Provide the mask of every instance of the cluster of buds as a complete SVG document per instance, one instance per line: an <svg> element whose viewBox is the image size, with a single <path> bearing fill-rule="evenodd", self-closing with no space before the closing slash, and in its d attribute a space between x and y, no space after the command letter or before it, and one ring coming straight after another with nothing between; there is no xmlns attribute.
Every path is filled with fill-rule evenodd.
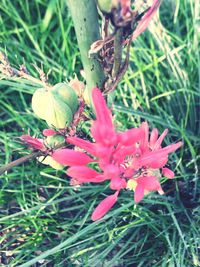
<svg viewBox="0 0 200 267"><path fill-rule="evenodd" d="M92 94L96 116L96 120L92 122L91 134L95 141L94 143L77 137L67 137L66 142L80 148L85 151L78 151L65 148L56 150L52 154L52 158L58 163L69 167L66 174L71 178L71 184L75 185L89 182L94 183L109 181L109 187L116 192L105 199L97 206L92 215L92 220L97 220L104 216L109 209L115 204L120 190L125 189L130 189L134 191L134 198L136 203L140 202L146 193L157 190L160 194L164 194L160 184L162 175L170 179L174 177L174 173L165 166L168 160L168 155L182 146L182 142L169 145L163 148L161 145L168 132L167 128L159 137L158 131L155 127L150 134L147 122L143 122L140 127L131 129L124 132L117 132L113 124L111 111L108 108L100 90L97 87ZM93 168L95 166L98 171Z"/></svg>

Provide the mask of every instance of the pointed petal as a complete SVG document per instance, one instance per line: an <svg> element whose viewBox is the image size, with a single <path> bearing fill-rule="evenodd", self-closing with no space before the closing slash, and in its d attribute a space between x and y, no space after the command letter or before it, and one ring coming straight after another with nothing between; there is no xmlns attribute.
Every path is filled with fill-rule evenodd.
<svg viewBox="0 0 200 267"><path fill-rule="evenodd" d="M55 150L52 155L53 159L59 163L66 166L83 165L85 165L93 161L89 156L84 153L77 151L76 151L69 149L61 149L59 150Z"/></svg>
<svg viewBox="0 0 200 267"><path fill-rule="evenodd" d="M158 9L161 2L161 0L154 0L153 5L151 7L145 14L142 18L135 30L133 34L132 40L135 40L141 33L145 31L149 24L151 20L155 14L157 10Z"/></svg>
<svg viewBox="0 0 200 267"><path fill-rule="evenodd" d="M152 148L156 142L158 138L158 132L157 128L154 128L151 133L150 140L150 147Z"/></svg>
<svg viewBox="0 0 200 267"><path fill-rule="evenodd" d="M140 146L140 148L144 153L144 151L148 151L149 149L148 143L149 139L149 127L147 122L143 122L140 127L140 130L141 128L143 134L142 135L143 138L142 138Z"/></svg>
<svg viewBox="0 0 200 267"><path fill-rule="evenodd" d="M158 177L152 176L143 176L145 177L141 177L137 179L138 184L142 186L145 190L150 191L156 191L160 189L160 184L157 178Z"/></svg>
<svg viewBox="0 0 200 267"><path fill-rule="evenodd" d="M166 164L168 161L168 157L166 156L167 157L158 158L153 160L153 158L151 162L149 162L148 166L152 168L152 169L156 169L161 168L166 165Z"/></svg>
<svg viewBox="0 0 200 267"><path fill-rule="evenodd" d="M169 153L171 153L175 151L183 145L183 143L181 142L179 142L175 144L172 144L164 148L159 149L155 151L150 151L152 152L146 153L143 157L142 155L141 161L145 162L147 161L151 161L151 159L154 159L156 161L157 159L166 157Z"/></svg>
<svg viewBox="0 0 200 267"><path fill-rule="evenodd" d="M120 170L118 166L113 164L106 164L105 166L101 166L103 167L102 170L104 171L104 175L110 179L117 177L119 177L120 173Z"/></svg>
<svg viewBox="0 0 200 267"><path fill-rule="evenodd" d="M113 178L110 183L110 188L113 190L120 190L126 188L127 184L126 185L126 180L119 177L115 177L117 178Z"/></svg>
<svg viewBox="0 0 200 267"><path fill-rule="evenodd" d="M134 199L136 203L138 203L143 199L144 195L144 190L143 186L139 185L137 185L137 186L134 193Z"/></svg>
<svg viewBox="0 0 200 267"><path fill-rule="evenodd" d="M95 147L96 145L95 150L96 150L95 152L97 157L105 159L103 160L105 161L109 160L113 149L111 148L113 147L108 147L104 145L100 144L96 144Z"/></svg>
<svg viewBox="0 0 200 267"><path fill-rule="evenodd" d="M101 143L107 146L111 146L116 144L117 142L117 135L114 130L114 129L109 127L108 125L100 123L99 121L94 121L92 126L91 129L91 133L94 138L95 139L97 143Z"/></svg>
<svg viewBox="0 0 200 267"><path fill-rule="evenodd" d="M132 128L134 129L130 129L124 132L118 134L118 142L124 145L130 145L128 146L132 145L137 142L141 140L143 132L144 131L140 128Z"/></svg>
<svg viewBox="0 0 200 267"><path fill-rule="evenodd" d="M106 126L108 127L113 127L112 119L112 115L110 110L108 108L106 104L106 102L101 92L98 88L94 88L92 91L92 96L95 109L97 121L98 121L102 124L108 125Z"/></svg>
<svg viewBox="0 0 200 267"><path fill-rule="evenodd" d="M168 145L168 146L161 149L160 150L161 154L163 151L163 153L167 153L168 154L174 152L179 148L182 146L183 146L183 142L177 142L179 143Z"/></svg>
<svg viewBox="0 0 200 267"><path fill-rule="evenodd" d="M34 149L44 151L46 149L43 143L43 140L41 139L35 138L29 135L23 135L19 137L20 139L30 147Z"/></svg>
<svg viewBox="0 0 200 267"><path fill-rule="evenodd" d="M168 129L165 129L164 131L160 136L156 142L153 148L153 150L156 150L160 148L163 141L165 137L168 133Z"/></svg>
<svg viewBox="0 0 200 267"><path fill-rule="evenodd" d="M123 163L125 158L128 156L133 155L137 155L139 157L141 154L141 150L135 146L125 146L123 147L119 146L118 148L117 146L116 152L113 153L113 158L118 164Z"/></svg>
<svg viewBox="0 0 200 267"><path fill-rule="evenodd" d="M78 146L78 147L83 149L92 155L95 155L95 144L92 143L83 139L76 137L68 137L67 139L66 137L66 142L67 142L76 146Z"/></svg>
<svg viewBox="0 0 200 267"><path fill-rule="evenodd" d="M67 175L73 178L74 178L80 182L93 182L95 180L96 182L96 179L100 174L96 171L88 167L84 166L73 166L75 167L71 167L66 171ZM100 178L98 179L102 181L102 177L98 177Z"/></svg>
<svg viewBox="0 0 200 267"><path fill-rule="evenodd" d="M47 137L50 136L52 136L56 134L56 133L57 132L52 129L44 129L43 131L43 135Z"/></svg>
<svg viewBox="0 0 200 267"><path fill-rule="evenodd" d="M117 200L119 192L118 191L114 194L109 196L102 201L100 203L95 209L91 217L92 220L95 221L100 219L101 218L113 207Z"/></svg>
<svg viewBox="0 0 200 267"><path fill-rule="evenodd" d="M143 166L150 167L154 169L159 168L161 168L165 166L168 160L168 156L164 154L165 155L154 155L152 151L151 153L147 153L149 154L147 155L142 156L137 162L137 159L134 159L132 163L132 166L135 168L141 168Z"/></svg>
<svg viewBox="0 0 200 267"><path fill-rule="evenodd" d="M173 171L168 168L167 169L166 167L162 169L162 174L166 177L170 179L173 179L175 175Z"/></svg>

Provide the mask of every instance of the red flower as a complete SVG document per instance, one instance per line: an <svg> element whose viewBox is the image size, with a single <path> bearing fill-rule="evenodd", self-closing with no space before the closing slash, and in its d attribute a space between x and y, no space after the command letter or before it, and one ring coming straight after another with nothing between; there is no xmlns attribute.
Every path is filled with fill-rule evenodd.
<svg viewBox="0 0 200 267"><path fill-rule="evenodd" d="M55 160L62 164L67 165L72 167L68 169L67 173L72 179L73 184L80 184L86 182L98 183L109 179L111 189L117 192L113 195L109 196L99 204L93 213L92 220L99 220L115 203L120 190L127 188L135 191L134 197L136 203L142 200L145 194L152 191L157 191L163 193L160 183L161 174L160 169L162 168L163 175L169 178L173 177L173 172L164 167L168 160L168 155L177 149L182 146L182 142L169 145L163 148L162 143L164 138L168 132L167 128L159 138L157 129L153 129L149 135L149 127L147 122L143 122L139 128L131 129L121 133L117 132L112 121L112 117L111 112L108 108L100 90L96 88L94 88L92 94L96 116L96 120L92 123L91 132L94 139L95 143L90 142L76 137L70 137L65 141L83 149L92 156L90 157L82 152L74 151L67 149L56 151L52 155ZM86 165L92 161L97 164L101 171L99 172Z"/></svg>

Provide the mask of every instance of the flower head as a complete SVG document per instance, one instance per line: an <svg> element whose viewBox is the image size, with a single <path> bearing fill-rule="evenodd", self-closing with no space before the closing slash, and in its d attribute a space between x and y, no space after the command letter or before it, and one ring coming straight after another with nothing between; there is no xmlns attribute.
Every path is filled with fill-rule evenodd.
<svg viewBox="0 0 200 267"><path fill-rule="evenodd" d="M93 102L97 119L92 122L91 133L95 142L91 142L75 137L71 137L67 138L67 142L85 150L91 156L85 155L79 151L73 151L73 155L68 155L69 150L63 149L54 152L52 156L58 162L72 167L67 170L67 174L78 184L89 182L95 183L109 181L110 189L117 192L113 195L109 196L99 204L93 213L92 217L93 221L99 219L116 203L119 191L123 189L130 189L134 191L134 198L136 203L140 202L146 193L153 191L157 191L163 193L160 183L161 173L168 178L173 178L173 172L165 167L168 160L168 155L182 146L182 141L162 148L162 143L168 132L167 128L159 137L156 127L149 134L149 127L147 122L143 122L140 127L127 130L124 132L117 132L113 124L111 112L108 108L100 90L96 87L92 93ZM99 171L94 170L87 164L93 161L97 166Z"/></svg>

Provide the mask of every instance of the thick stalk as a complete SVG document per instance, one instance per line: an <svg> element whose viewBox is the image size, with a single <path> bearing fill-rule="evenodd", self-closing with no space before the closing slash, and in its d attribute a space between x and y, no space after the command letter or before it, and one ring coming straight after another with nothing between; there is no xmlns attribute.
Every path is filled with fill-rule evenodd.
<svg viewBox="0 0 200 267"><path fill-rule="evenodd" d="M123 42L123 28L119 28L116 33L116 35L114 41L114 64L112 74L115 79L119 73L121 67L122 61Z"/></svg>
<svg viewBox="0 0 200 267"><path fill-rule="evenodd" d="M91 55L89 59L88 52L92 43L99 39L100 39L99 25L98 20L98 15L97 8L95 0L67 0L67 3L70 10L74 25L77 38L78 44L80 50L82 62L86 78L87 88L89 96L91 97L91 92L92 88L96 87L96 86L102 89L103 84L104 80L104 75L103 70L97 58L97 55Z"/></svg>

